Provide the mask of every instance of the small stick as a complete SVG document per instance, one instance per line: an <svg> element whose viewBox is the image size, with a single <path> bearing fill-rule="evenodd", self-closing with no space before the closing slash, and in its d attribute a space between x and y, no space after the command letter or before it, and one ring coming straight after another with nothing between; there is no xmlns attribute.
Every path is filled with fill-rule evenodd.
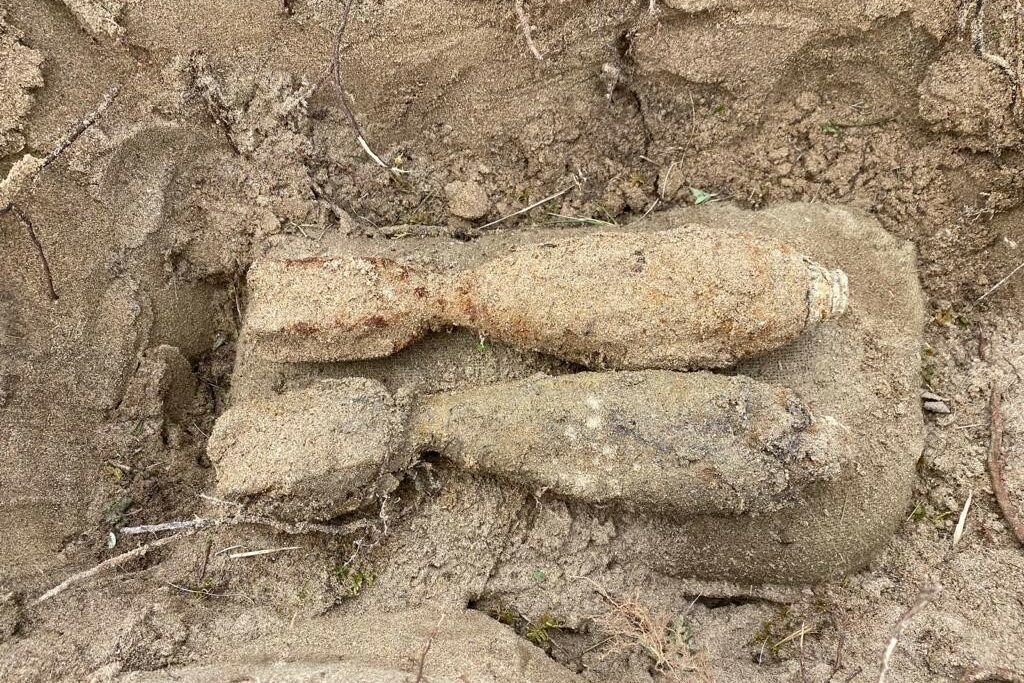
<svg viewBox="0 0 1024 683"><path fill-rule="evenodd" d="M990 450L988 462L994 495L1005 518L1018 541L1024 545L1024 523L1019 516L1010 496L1004 479L1005 459L1002 448L1002 438L1001 389L998 384L993 383L990 405Z"/></svg>
<svg viewBox="0 0 1024 683"><path fill-rule="evenodd" d="M202 561L197 580L202 581L205 577L212 547L213 540L208 538L206 542Z"/></svg>
<svg viewBox="0 0 1024 683"><path fill-rule="evenodd" d="M239 553L232 553L227 556L231 559L238 559L265 555L296 550L301 548L301 546L290 546L286 547L281 547L257 550Z"/></svg>
<svg viewBox="0 0 1024 683"><path fill-rule="evenodd" d="M121 86L115 84L106 94L98 107L79 122L58 144L43 160L43 167L49 166L69 147L101 117L111 105L120 92Z"/></svg>
<svg viewBox="0 0 1024 683"><path fill-rule="evenodd" d="M1024 268L1024 262L1023 262L1017 266L1007 275L999 281L985 293L977 299L975 303L978 303L987 297L1008 281L1019 271Z"/></svg>
<svg viewBox="0 0 1024 683"><path fill-rule="evenodd" d="M971 27L972 41L975 52L982 59L1000 69L1010 82L1011 92L1011 109L1015 115L1020 115L1021 97L1024 93L1024 74L1016 73L1004 57L987 51L984 42L984 0L973 0L974 17ZM973 3L967 2L960 19L961 30L966 28L967 17L969 10L965 9Z"/></svg>
<svg viewBox="0 0 1024 683"><path fill-rule="evenodd" d="M990 668L973 667L964 671L959 680L959 683L1024 683L1024 675L1002 667Z"/></svg>
<svg viewBox="0 0 1024 683"><path fill-rule="evenodd" d="M437 622L430 633L426 643L419 657L416 677L414 683L422 683L423 679L425 663L433 641L436 636L439 629L446 616L442 615Z"/></svg>
<svg viewBox="0 0 1024 683"><path fill-rule="evenodd" d="M5 197L6 205L0 200L0 216L15 208L13 201L16 194L28 183L32 181L45 168L51 164L87 130L96 123L99 118L109 107L120 90L120 86L114 86L105 96L100 105L75 126L56 146L46 157L41 160L31 155L25 155L13 166L6 177L0 180L0 197Z"/></svg>
<svg viewBox="0 0 1024 683"><path fill-rule="evenodd" d="M346 0L342 10L341 18L335 35L331 71L336 85L341 92L342 108L358 137L362 137L362 129L347 101L347 96L342 83L340 67L342 39L346 29L353 0Z"/></svg>
<svg viewBox="0 0 1024 683"><path fill-rule="evenodd" d="M167 544L184 536L182 534L162 538L106 560L88 570L74 574L30 603L31 606L35 606L52 598L76 584L87 580L107 570L113 569L134 559L145 556L152 549Z"/></svg>
<svg viewBox="0 0 1024 683"><path fill-rule="evenodd" d="M894 628L893 633L884 652L879 672L878 683L885 683L890 669L890 662L900 639L910 620L932 601L938 594L941 589L939 586L933 586L922 592L915 602L900 618Z"/></svg>
<svg viewBox="0 0 1024 683"><path fill-rule="evenodd" d="M198 518L193 520L177 521L148 525L144 525L132 527L125 527L120 530L121 535L139 535L186 529L195 529L204 527L211 523L211 520Z"/></svg>
<svg viewBox="0 0 1024 683"><path fill-rule="evenodd" d="M363 131L348 100L348 94L343 84L341 70L341 51L344 33L347 27L353 0L345 0L340 21L335 36L331 69L335 84L339 91L341 106L356 136L357 142L363 150L377 165L394 173L402 173L401 169L391 167L387 164L372 150L367 142Z"/></svg>
<svg viewBox="0 0 1024 683"><path fill-rule="evenodd" d="M864 667L859 667L851 673L844 681L843 683L849 683L862 673Z"/></svg>
<svg viewBox="0 0 1024 683"><path fill-rule="evenodd" d="M539 61L544 61L544 58L533 41L529 20L524 7L523 0L515 0L514 5L520 26L525 38L528 47L535 58Z"/></svg>
<svg viewBox="0 0 1024 683"><path fill-rule="evenodd" d="M29 219L17 205L12 202L9 207L13 212L25 226L30 239L35 247L41 263L49 297L53 302L59 298L55 290L51 268L42 244L35 231L32 223Z"/></svg>
<svg viewBox="0 0 1024 683"><path fill-rule="evenodd" d="M830 683L842 667L842 656L845 637L845 630L842 622L837 624L838 632L838 640L835 654L829 677L826 679L826 683Z"/></svg>
<svg viewBox="0 0 1024 683"><path fill-rule="evenodd" d="M563 189L558 192L533 203L528 206L502 217L478 227L477 230L483 230L503 222L509 219L527 212L565 194L571 190L574 186L570 186Z"/></svg>
<svg viewBox="0 0 1024 683"><path fill-rule="evenodd" d="M168 581L167 585L177 590L187 593L199 595L206 597L236 597L243 598L254 604L256 603L250 596L239 593L214 593L208 590L200 590L190 589Z"/></svg>
<svg viewBox="0 0 1024 683"><path fill-rule="evenodd" d="M174 521L159 524L120 528L121 535L139 535L186 529L200 529L212 526L227 526L248 525L267 526L289 535L298 535L310 533L321 533L333 535L348 535L364 527L369 526L369 522L361 520L342 526L328 525L309 522L287 523L275 519L242 513L235 517L228 519L196 518L192 520ZM223 504L229 502L209 497L210 499Z"/></svg>

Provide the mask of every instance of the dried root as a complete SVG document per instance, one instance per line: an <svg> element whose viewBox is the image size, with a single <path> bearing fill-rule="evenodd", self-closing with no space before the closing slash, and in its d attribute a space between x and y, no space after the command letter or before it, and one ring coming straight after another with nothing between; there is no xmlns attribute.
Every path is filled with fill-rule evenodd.
<svg viewBox="0 0 1024 683"><path fill-rule="evenodd" d="M1015 116L1024 116L1024 58L1021 54L1024 49L1020 26L1024 9L1020 0L1015 2L1014 31L1016 57L1014 66L1004 57L989 51L986 46L984 34L984 0L966 0L961 9L959 20L960 30L965 33L969 30L972 44L975 52L981 59L997 67L1008 79L1011 89L1011 108Z"/></svg>
<svg viewBox="0 0 1024 683"><path fill-rule="evenodd" d="M594 618L595 624L605 633L612 650L631 651L641 651L652 659L656 671L666 675L669 680L712 681L707 663L691 646L688 630L682 615L673 615L653 610L642 602L638 594L622 599L615 599L597 583L588 579L593 585L595 590L610 607L608 611Z"/></svg>
<svg viewBox="0 0 1024 683"><path fill-rule="evenodd" d="M998 385L993 385L990 403L991 423L990 450L988 463L995 497L1004 516L1014 535L1020 543L1024 545L1024 523L1012 501L1005 480L1005 457L1002 447L1002 436L1001 389Z"/></svg>
<svg viewBox="0 0 1024 683"><path fill-rule="evenodd" d="M940 591L942 587L934 586L923 591L918 598L901 616L894 627L892 635L883 654L879 672L878 683L885 683L891 668L891 659L902 635L910 621L930 603L934 600Z"/></svg>
<svg viewBox="0 0 1024 683"><path fill-rule="evenodd" d="M529 19L526 13L523 0L516 0L514 5L519 24L529 50L538 61L544 61L543 55L541 54L533 40Z"/></svg>

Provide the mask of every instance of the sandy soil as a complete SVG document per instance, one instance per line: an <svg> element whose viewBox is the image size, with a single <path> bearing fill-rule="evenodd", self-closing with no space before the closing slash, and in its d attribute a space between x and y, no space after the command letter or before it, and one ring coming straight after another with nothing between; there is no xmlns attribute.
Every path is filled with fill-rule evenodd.
<svg viewBox="0 0 1024 683"><path fill-rule="evenodd" d="M422 680L747 681L876 681L883 652L901 615L923 595L931 598L909 622L891 659L890 681L1021 680L1024 657L1024 553L993 493L988 464L993 422L1000 423L1011 514L1024 515L1024 269L1024 107L1024 9L1018 0L834 3L731 0L657 0L565 2L356 1L339 48L343 96L330 73L342 3L323 0L0 0L0 177L48 154L119 85L113 104L58 157L24 184L1 186L0 263L0 680L307 680L321 670L335 680ZM558 500L539 498L522 516L518 493L487 475L464 475L478 496L467 502L430 477L407 482L402 499L440 509L476 529L473 539L430 537L405 507L346 519L354 535L267 524L211 500L216 473L205 448L216 418L237 398L232 382L250 263L269 246L288 239L316 252L322 239L433 234L474 242L481 226L558 192L556 199L495 226L508 232L562 226L555 214L623 224L697 202L761 209L789 202L840 204L871 214L895 237L914 243L927 304L920 389L940 396L948 412L929 412L912 495L890 543L861 571L823 584L726 590L712 582L606 572L603 583L558 594L566 570L559 557L599 557L617 529ZM565 372L560 361L453 335L424 342L473 361L476 378L496 382L509 367ZM124 535L121 528L197 518L220 521L145 551L38 604L35 600L66 578L159 537ZM457 595L462 577L432 570L425 548L448 543L468 574L492 571L519 593ZM522 564L513 568L487 564L510 536L524 539ZM467 607L440 620L432 601L443 594ZM357 142L346 100L368 145L388 169L374 162ZM294 546L273 554L239 559L231 553ZM962 537L954 547L954 528L969 498ZM426 368L443 381L452 367Z"/></svg>

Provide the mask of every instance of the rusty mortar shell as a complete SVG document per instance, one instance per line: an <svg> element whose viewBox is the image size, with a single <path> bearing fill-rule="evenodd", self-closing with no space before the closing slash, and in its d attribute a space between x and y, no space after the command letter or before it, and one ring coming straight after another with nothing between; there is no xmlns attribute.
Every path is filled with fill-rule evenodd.
<svg viewBox="0 0 1024 683"><path fill-rule="evenodd" d="M277 362L338 361L382 357L397 352L431 331L453 326L467 327L492 340L598 368L635 369L658 368L684 370L722 367L790 343L812 326L844 314L849 300L846 274L817 263L779 240L740 231L711 230L697 224L650 233L596 233L527 246L463 271L438 272L388 258L352 256L256 261L249 273L250 303L244 331L258 356Z"/></svg>

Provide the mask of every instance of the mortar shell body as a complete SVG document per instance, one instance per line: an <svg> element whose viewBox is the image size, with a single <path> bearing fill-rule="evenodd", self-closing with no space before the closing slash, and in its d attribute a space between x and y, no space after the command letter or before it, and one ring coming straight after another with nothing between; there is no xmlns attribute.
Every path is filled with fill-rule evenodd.
<svg viewBox="0 0 1024 683"><path fill-rule="evenodd" d="M454 325L468 327L493 340L593 367L628 369L685 369L720 368L795 340L809 326L841 314L847 305L845 275L815 263L780 241L747 233L713 230L693 225L668 231L649 233L599 233L526 247L472 269L451 273L430 272L389 259L350 256L256 263L250 274L251 303L246 322L249 338L260 355L275 361L338 361L386 356L412 343L428 331Z"/></svg>
<svg viewBox="0 0 1024 683"><path fill-rule="evenodd" d="M454 321L493 339L595 367L626 369L692 369L725 367L743 358L777 348L799 337L808 326L841 314L846 306L845 275L816 264L783 243L746 233L712 231L696 225L658 233L600 233L551 245L531 246L465 273L459 285L462 318Z"/></svg>

